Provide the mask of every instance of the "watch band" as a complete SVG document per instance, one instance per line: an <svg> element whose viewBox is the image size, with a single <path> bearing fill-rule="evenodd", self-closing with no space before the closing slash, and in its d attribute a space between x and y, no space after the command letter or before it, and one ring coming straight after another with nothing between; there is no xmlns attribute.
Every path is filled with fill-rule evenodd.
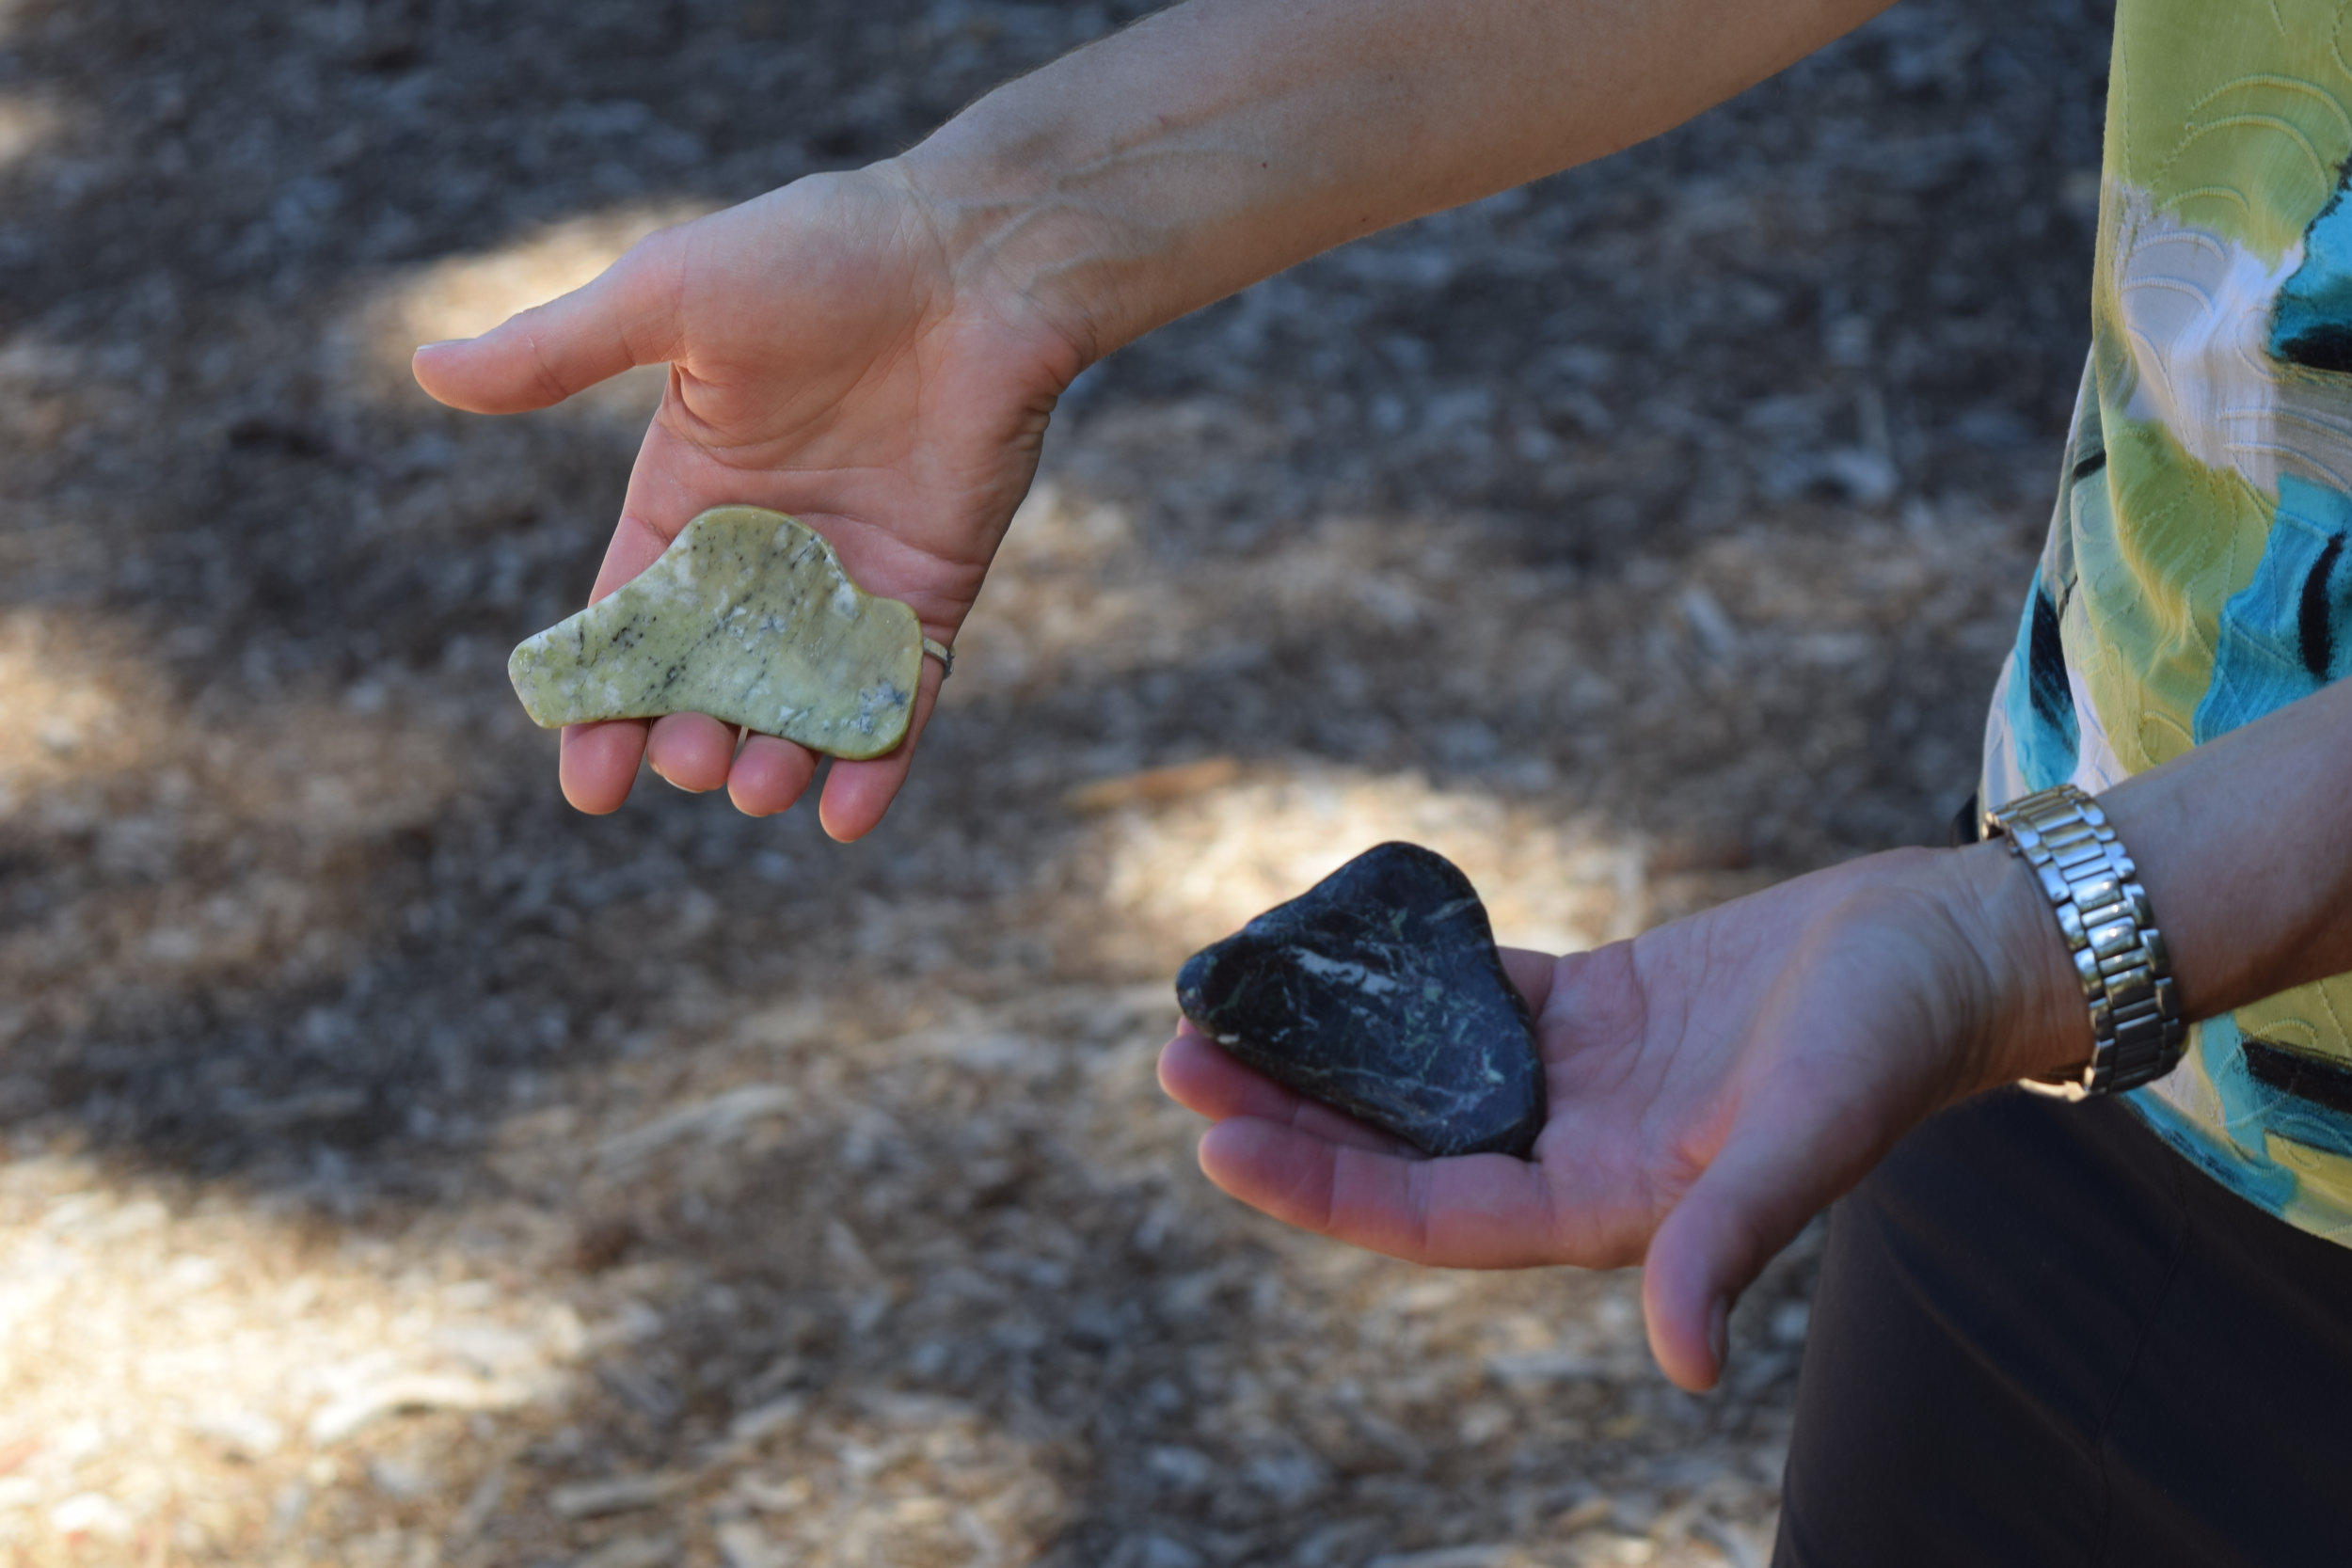
<svg viewBox="0 0 2352 1568"><path fill-rule="evenodd" d="M2180 1061L2186 1038L2165 946L2133 862L2094 800L2069 784L1986 811L1987 836L2005 836L2010 850L2026 862L2049 899L2083 988L2095 1035L2089 1061L2024 1086L2074 1099L2123 1092L2165 1075Z"/></svg>

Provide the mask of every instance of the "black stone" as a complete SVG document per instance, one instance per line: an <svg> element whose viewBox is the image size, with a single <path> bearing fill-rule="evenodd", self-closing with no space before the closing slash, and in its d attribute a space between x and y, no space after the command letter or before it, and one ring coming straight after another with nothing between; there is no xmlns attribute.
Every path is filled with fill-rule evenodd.
<svg viewBox="0 0 2352 1568"><path fill-rule="evenodd" d="M1180 972L1176 990L1183 1013L1229 1053L1268 1077L1395 1134L1433 1156L1495 1151L1525 1158L1546 1118L1545 1078L1526 1006L1503 971L1485 909L1465 875L1444 857L1416 845L1390 842L1359 855L1301 896L1263 912L1234 935L1192 956Z"/></svg>

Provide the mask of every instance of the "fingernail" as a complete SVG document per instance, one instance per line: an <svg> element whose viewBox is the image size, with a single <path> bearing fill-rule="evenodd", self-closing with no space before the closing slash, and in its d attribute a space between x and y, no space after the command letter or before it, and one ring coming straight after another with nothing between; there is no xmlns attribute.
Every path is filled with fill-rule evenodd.
<svg viewBox="0 0 2352 1568"><path fill-rule="evenodd" d="M1717 1376L1721 1375L1727 1360L1728 1349L1728 1314L1731 1307L1727 1297L1718 1295L1711 1304L1708 1334L1709 1348L1714 1360Z"/></svg>

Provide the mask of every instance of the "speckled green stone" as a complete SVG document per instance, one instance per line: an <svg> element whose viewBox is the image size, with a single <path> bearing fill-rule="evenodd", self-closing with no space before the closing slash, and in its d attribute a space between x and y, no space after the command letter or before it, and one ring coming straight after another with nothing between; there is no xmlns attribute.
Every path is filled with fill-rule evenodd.
<svg viewBox="0 0 2352 1568"><path fill-rule="evenodd" d="M747 505L709 509L692 519L651 567L607 597L518 645L509 659L509 675L530 717L542 727L694 711L843 758L865 759L890 752L905 735L923 656L918 618L903 602L866 594L850 580L829 543L789 515Z"/></svg>

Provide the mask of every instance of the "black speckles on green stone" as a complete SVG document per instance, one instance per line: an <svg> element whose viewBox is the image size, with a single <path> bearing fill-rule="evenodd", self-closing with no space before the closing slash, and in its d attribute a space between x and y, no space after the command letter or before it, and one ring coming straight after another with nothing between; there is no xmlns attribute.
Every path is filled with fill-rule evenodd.
<svg viewBox="0 0 2352 1568"><path fill-rule="evenodd" d="M1180 971L1177 998L1185 1016L1236 1057L1273 1079L1402 1137L1433 1156L1495 1151L1526 1158L1547 1116L1544 1073L1525 1006L1504 974L1484 907L1464 874L1442 856L1419 846L1391 842L1358 857L1301 896L1261 914L1234 935L1194 955Z"/></svg>
<svg viewBox="0 0 2352 1568"><path fill-rule="evenodd" d="M532 719L545 726L693 711L850 759L877 756L898 745L906 731L920 671L922 630L911 607L865 593L849 579L828 542L789 516L755 507L716 507L693 519L648 570L603 600L518 645L509 662L510 676Z"/></svg>

